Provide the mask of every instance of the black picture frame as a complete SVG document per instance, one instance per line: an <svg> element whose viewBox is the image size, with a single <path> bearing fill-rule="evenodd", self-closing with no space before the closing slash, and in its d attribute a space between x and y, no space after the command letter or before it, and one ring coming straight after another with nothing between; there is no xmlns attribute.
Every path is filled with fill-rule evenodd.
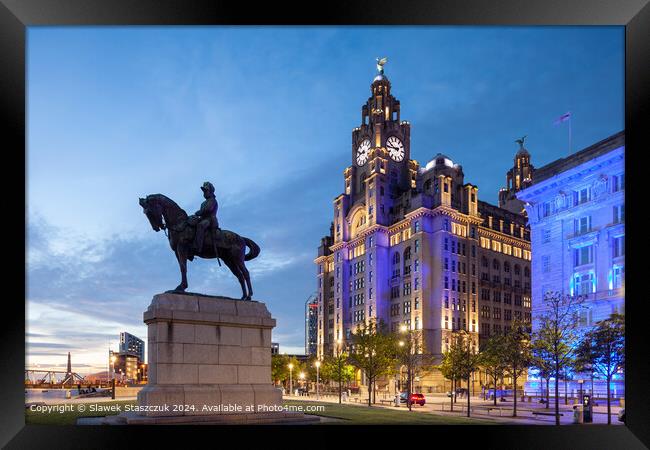
<svg viewBox="0 0 650 450"><path fill-rule="evenodd" d="M650 148L642 130L647 121L650 73L650 7L647 0L544 0L524 2L520 0L368 1L290 4L281 2L252 3L219 1L143 0L0 0L0 42L2 61L0 85L5 164L14 174L25 168L25 99L26 27L72 25L297 25L625 25L626 73L625 77L626 166L628 185L627 192L636 208L628 208L627 232L628 237L628 277L626 313L626 404L627 426L554 427L550 426L475 426L404 429L389 427L348 427L362 441L373 435L381 435L382 445L464 445L471 442L484 448L565 448L578 449L641 448L650 444L649 389L650 364L645 349L648 338L640 271L634 262L642 256L642 216L643 188L641 184L643 165L638 163ZM223 435L229 435L234 442L272 432L274 441L283 446L310 445L322 438L331 439L340 431L327 427L259 427L253 434L245 427L175 427L54 427L25 425L23 381L25 341L25 308L16 295L4 295L5 320L1 326L3 349L0 395L0 444L9 448L57 447L70 448L99 448L147 445L152 436L170 443L180 441L190 445L227 445ZM18 180L4 190L5 197L14 201L13 214L4 221L12 223L12 241L27 233L16 212L25 208L26 193L20 197ZM19 261L25 258L25 247L16 246L18 258L5 258L16 274L6 275L6 281L26 278L26 270L18 268ZM347 435L341 445L355 445Z"/></svg>

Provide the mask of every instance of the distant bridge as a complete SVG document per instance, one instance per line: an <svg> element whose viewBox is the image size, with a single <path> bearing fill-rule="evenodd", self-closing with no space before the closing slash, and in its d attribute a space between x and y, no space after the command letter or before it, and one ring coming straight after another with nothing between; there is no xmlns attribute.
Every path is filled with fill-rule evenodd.
<svg viewBox="0 0 650 450"><path fill-rule="evenodd" d="M55 388L56 387L63 387L67 385L71 386L79 384L87 384L84 377L75 372L62 371L25 369L25 386L36 387L46 386Z"/></svg>

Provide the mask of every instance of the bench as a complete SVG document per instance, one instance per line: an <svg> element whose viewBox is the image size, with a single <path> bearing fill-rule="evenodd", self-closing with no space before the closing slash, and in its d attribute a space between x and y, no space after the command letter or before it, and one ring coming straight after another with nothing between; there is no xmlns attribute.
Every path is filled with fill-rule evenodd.
<svg viewBox="0 0 650 450"><path fill-rule="evenodd" d="M486 408L489 416L491 410L498 410L499 412L499 416L502 416L502 408L492 406L494 407L490 407Z"/></svg>
<svg viewBox="0 0 650 450"><path fill-rule="evenodd" d="M536 415L549 416L553 416L557 415L553 412L547 412L534 411L531 413L535 416ZM559 416L563 416L563 413L558 413Z"/></svg>
<svg viewBox="0 0 650 450"><path fill-rule="evenodd" d="M384 399L380 399L380 402L383 404L387 404L389 405L394 403L394 400Z"/></svg>

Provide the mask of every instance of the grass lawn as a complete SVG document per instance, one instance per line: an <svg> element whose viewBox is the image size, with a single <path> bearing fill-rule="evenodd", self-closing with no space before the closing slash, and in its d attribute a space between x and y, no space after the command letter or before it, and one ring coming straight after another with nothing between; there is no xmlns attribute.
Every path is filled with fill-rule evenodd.
<svg viewBox="0 0 650 450"><path fill-rule="evenodd" d="M56 411L49 412L42 412L32 411L28 409L25 410L25 420L26 424L46 425L76 425L76 418L85 417L102 417L110 415L115 415L121 413L118 411L114 412L106 411L99 412L95 411L89 411L90 407L88 403L82 404L86 407L84 412L80 412L78 408L80 404L72 404L73 411L67 411L60 413ZM136 400L128 401L115 401L96 403L103 407L107 407L115 405L121 406L123 411L124 405L136 405Z"/></svg>
<svg viewBox="0 0 650 450"><path fill-rule="evenodd" d="M284 401L284 405L296 406L321 405L325 406L325 411L311 412L306 413L324 417L341 419L334 422L327 422L323 424L362 425L441 425L494 424L492 420L450 416L443 416L430 413L418 412L409 412L405 410L393 410L385 408L350 405L341 405L334 403L299 401ZM78 408L79 404L73 404L73 411L66 411L62 413L54 411L48 413L25 410L25 418L26 424L46 425L75 425L78 417L103 417L109 415L119 414L119 410L115 412L107 411L89 411L90 404L85 404L86 411L80 412ZM98 403L105 408L112 406L121 406L123 411L125 405L136 405L136 400L129 401L115 401Z"/></svg>
<svg viewBox="0 0 650 450"><path fill-rule="evenodd" d="M438 415L428 412L409 412L405 410L393 410L385 408L350 405L341 405L334 403L299 401L286 400L284 405L321 405L325 406L325 411L309 412L304 413L326 417L344 419L340 421L325 423L327 424L372 425L487 425L496 424L492 420L484 419Z"/></svg>

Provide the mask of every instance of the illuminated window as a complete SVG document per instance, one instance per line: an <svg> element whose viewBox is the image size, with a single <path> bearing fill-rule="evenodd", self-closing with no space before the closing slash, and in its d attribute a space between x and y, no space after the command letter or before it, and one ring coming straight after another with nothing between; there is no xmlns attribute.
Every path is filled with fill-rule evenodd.
<svg viewBox="0 0 650 450"><path fill-rule="evenodd" d="M591 272L584 274L578 274L574 275L573 283L574 290L573 295L585 295L590 293L595 292L595 283L596 281L593 273Z"/></svg>
<svg viewBox="0 0 650 450"><path fill-rule="evenodd" d="M624 285L624 276L625 278L624 266L620 266L616 265L617 266L614 266L612 271L613 277L613 288L617 289L623 287Z"/></svg>
<svg viewBox="0 0 650 450"><path fill-rule="evenodd" d="M492 241L492 250L494 251L501 252L501 243L497 241Z"/></svg>

